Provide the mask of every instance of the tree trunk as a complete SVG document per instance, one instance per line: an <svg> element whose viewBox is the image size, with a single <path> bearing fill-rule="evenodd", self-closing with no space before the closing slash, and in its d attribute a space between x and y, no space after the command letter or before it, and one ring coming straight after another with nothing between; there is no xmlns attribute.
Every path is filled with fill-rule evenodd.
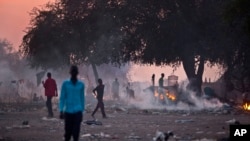
<svg viewBox="0 0 250 141"><path fill-rule="evenodd" d="M98 81L99 77L97 69L95 64L93 63L91 63L92 68L93 70L96 83L98 86Z"/></svg>
<svg viewBox="0 0 250 141"><path fill-rule="evenodd" d="M183 67L189 81L189 84L187 85L187 89L193 91L197 96L201 96L202 90L201 91L202 82L202 78L204 70L204 58L201 56L199 59L199 63L197 67L195 65L195 58L193 57L188 56L183 59Z"/></svg>

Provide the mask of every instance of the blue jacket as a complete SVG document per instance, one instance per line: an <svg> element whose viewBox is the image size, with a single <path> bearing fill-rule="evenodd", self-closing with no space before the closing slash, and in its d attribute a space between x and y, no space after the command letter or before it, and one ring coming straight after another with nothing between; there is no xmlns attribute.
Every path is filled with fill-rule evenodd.
<svg viewBox="0 0 250 141"><path fill-rule="evenodd" d="M78 80L75 85L69 80L65 80L67 81L64 81L61 88L61 92L59 100L59 108L60 112L73 113L80 112L84 112L85 108L85 87L84 83Z"/></svg>

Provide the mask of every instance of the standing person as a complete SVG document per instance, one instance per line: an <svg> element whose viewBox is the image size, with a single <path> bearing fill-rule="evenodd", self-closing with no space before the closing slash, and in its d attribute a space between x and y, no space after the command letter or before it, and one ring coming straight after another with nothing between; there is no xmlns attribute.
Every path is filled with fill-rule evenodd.
<svg viewBox="0 0 250 141"><path fill-rule="evenodd" d="M161 77L158 82L159 84L159 86L158 91L161 102L164 103L165 102L164 93L165 89L164 91L164 75L165 77L164 73L161 73Z"/></svg>
<svg viewBox="0 0 250 141"><path fill-rule="evenodd" d="M161 73L161 78L159 80L159 87L162 88L164 87L164 75L165 77L164 73Z"/></svg>
<svg viewBox="0 0 250 141"><path fill-rule="evenodd" d="M43 81L42 80L43 86L45 89L45 96L47 97L46 104L48 111L48 117L53 117L52 103L52 99L54 96L58 96L57 90L57 86L56 82L52 77L50 71L49 73L48 71L47 76L48 77L45 82Z"/></svg>
<svg viewBox="0 0 250 141"><path fill-rule="evenodd" d="M93 88L93 93L94 93L98 101L98 102L95 109L91 115L94 119L95 118L94 116L98 109L101 108L101 110L103 118L107 118L104 110L103 96L104 94L104 86L102 80L103 79L98 79L98 85L94 90Z"/></svg>
<svg viewBox="0 0 250 141"><path fill-rule="evenodd" d="M114 79L116 80L112 83L112 87L113 99L119 99L119 83L117 78Z"/></svg>
<svg viewBox="0 0 250 141"><path fill-rule="evenodd" d="M130 99L135 99L134 90L130 87L130 83L129 82L127 88L126 86L127 97Z"/></svg>
<svg viewBox="0 0 250 141"><path fill-rule="evenodd" d="M60 119L64 119L65 125L65 131L64 138L65 136L65 141L70 141L71 136L73 136L73 141L77 141L79 140L79 136L81 124L83 116L83 113L85 109L85 84L77 79L78 71L78 67L76 66L71 66L70 71L71 76L70 80L65 80L62 85L61 90L60 98L59 101Z"/></svg>
<svg viewBox="0 0 250 141"><path fill-rule="evenodd" d="M155 85L155 74L153 74L151 79L152 83L153 88Z"/></svg>
<svg viewBox="0 0 250 141"><path fill-rule="evenodd" d="M155 74L153 74L151 78L152 84L152 85L151 89L154 95L155 92Z"/></svg>

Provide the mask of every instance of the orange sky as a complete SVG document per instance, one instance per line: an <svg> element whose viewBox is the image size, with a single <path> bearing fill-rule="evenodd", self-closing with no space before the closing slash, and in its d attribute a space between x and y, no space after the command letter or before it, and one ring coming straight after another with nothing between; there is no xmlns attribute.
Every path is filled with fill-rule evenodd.
<svg viewBox="0 0 250 141"><path fill-rule="evenodd" d="M14 48L18 50L18 47L21 43L25 28L29 25L29 20L30 20L29 16L29 12L35 7L39 7L43 5L52 0L0 0L0 21L1 19L0 26L0 39L6 39L11 43L12 43Z"/></svg>
<svg viewBox="0 0 250 141"><path fill-rule="evenodd" d="M22 38L23 37L25 28L29 26L30 16L29 17L29 12L35 7L40 7L48 2L52 2L56 0L0 0L0 21L1 19L0 26L0 39L6 39L12 43L14 48L17 50L19 45L21 44ZM172 68L168 67L151 67L143 66L145 67L135 66L131 72L134 81L150 81L151 76L154 72L156 74L156 78L159 77L162 72L167 76L171 74L172 72ZM212 68L206 68L204 73L204 77L211 78L212 81L216 80L218 76L218 69ZM186 76L184 72L182 67L181 67L174 73L182 80L186 79Z"/></svg>

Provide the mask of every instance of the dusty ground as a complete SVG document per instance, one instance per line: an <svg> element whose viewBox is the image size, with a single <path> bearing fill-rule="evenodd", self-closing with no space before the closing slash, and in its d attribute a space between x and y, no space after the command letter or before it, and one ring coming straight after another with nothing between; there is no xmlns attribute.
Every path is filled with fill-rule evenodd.
<svg viewBox="0 0 250 141"><path fill-rule="evenodd" d="M250 114L239 110L232 109L229 111L191 111L178 111L156 110L144 110L133 108L128 108L122 105L118 106L113 106L116 104L112 101L106 102L106 111L109 119L102 119L100 112L97 112L96 116L103 125L87 125L83 123L81 127L81 140L84 141L135 141L139 140L144 141L152 141L157 130L165 132L172 131L176 136L174 140L180 141L203 140L207 139L218 140L229 136L229 125L228 121L235 119L244 124L250 124ZM63 135L64 131L63 126L63 121L58 119L58 111L55 110L54 113L56 118L48 120L45 117L47 113L43 103L34 103L30 104L0 104L0 141L56 141L63 140ZM84 114L84 121L91 119L90 112L94 107L94 105L88 105L89 110ZM28 125L22 125L23 121L28 121Z"/></svg>

